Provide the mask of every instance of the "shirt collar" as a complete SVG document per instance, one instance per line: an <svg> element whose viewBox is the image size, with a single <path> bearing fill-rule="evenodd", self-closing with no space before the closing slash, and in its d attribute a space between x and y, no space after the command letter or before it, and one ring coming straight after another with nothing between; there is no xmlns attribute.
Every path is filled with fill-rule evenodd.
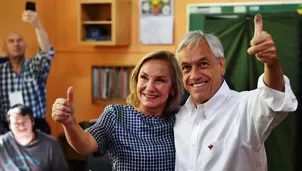
<svg viewBox="0 0 302 171"><path fill-rule="evenodd" d="M199 111L199 110L203 110L206 118L208 118L213 114L216 109L220 107L223 101L226 100L226 99L231 91L225 80L224 79L223 83L216 93L215 93L213 97L211 98L206 102L202 104L195 105L190 95L187 101L186 100L185 106L190 109L195 108Z"/></svg>
<svg viewBox="0 0 302 171"><path fill-rule="evenodd" d="M24 70L24 68L27 64L28 62L29 61L25 58L22 64L21 72L20 72L21 74ZM11 72L15 72L14 71L10 62L9 60L6 64L6 68L7 66L8 68Z"/></svg>

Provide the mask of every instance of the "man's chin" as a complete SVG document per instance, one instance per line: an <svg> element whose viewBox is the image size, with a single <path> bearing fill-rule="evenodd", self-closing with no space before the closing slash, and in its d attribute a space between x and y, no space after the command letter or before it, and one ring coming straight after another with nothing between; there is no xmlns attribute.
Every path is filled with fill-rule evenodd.
<svg viewBox="0 0 302 171"><path fill-rule="evenodd" d="M12 54L11 57L11 59L19 59L24 57L24 54L23 54L15 53L17 54Z"/></svg>
<svg viewBox="0 0 302 171"><path fill-rule="evenodd" d="M200 104L204 103L208 101L208 98L203 97L205 98L200 98L200 94L198 93L197 92L195 96L191 96L193 97L193 102L194 100L195 104Z"/></svg>
<svg viewBox="0 0 302 171"><path fill-rule="evenodd" d="M25 131L20 131L16 133L19 135L25 135L29 133L29 131L27 130Z"/></svg>

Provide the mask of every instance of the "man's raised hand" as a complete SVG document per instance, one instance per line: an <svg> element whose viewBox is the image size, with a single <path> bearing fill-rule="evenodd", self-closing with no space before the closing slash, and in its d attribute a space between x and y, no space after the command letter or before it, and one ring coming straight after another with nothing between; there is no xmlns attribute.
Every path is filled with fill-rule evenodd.
<svg viewBox="0 0 302 171"><path fill-rule="evenodd" d="M251 46L248 50L248 53L251 55L255 55L257 59L258 60L264 63L268 64L272 64L277 59L275 43L274 42L271 35L265 31L263 31L263 23L262 16L259 14L257 14L254 18L254 36L250 42Z"/></svg>

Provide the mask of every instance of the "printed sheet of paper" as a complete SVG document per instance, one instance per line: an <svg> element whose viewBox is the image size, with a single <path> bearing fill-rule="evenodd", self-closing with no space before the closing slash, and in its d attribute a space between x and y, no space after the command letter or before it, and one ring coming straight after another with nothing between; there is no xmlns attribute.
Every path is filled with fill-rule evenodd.
<svg viewBox="0 0 302 171"><path fill-rule="evenodd" d="M173 0L140 0L140 40L141 44L172 44L173 42L174 28L174 7Z"/></svg>
<svg viewBox="0 0 302 171"><path fill-rule="evenodd" d="M17 92L13 92L9 93L10 106L13 106L17 104L24 104L23 99L22 92L20 91L15 91Z"/></svg>

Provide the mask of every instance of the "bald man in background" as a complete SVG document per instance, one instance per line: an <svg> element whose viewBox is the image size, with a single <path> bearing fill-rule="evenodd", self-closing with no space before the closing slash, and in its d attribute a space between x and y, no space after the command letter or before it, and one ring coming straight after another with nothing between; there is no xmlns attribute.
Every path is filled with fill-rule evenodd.
<svg viewBox="0 0 302 171"><path fill-rule="evenodd" d="M27 23L30 23L35 30L39 46L39 50L33 58L29 59L25 59L26 44L24 38L21 34L14 32L8 34L4 41L3 47L3 51L7 56L10 61L0 64L0 120L2 127L0 130L0 134L3 134L9 131L8 124L6 120L6 114L10 107L16 104L23 104L32 108L34 117L35 127L43 132L50 134L50 128L45 119L46 111L46 82L50 69L52 60L54 55L54 51L49 41L48 36L39 20L36 12L27 10L22 14L22 20Z"/></svg>

